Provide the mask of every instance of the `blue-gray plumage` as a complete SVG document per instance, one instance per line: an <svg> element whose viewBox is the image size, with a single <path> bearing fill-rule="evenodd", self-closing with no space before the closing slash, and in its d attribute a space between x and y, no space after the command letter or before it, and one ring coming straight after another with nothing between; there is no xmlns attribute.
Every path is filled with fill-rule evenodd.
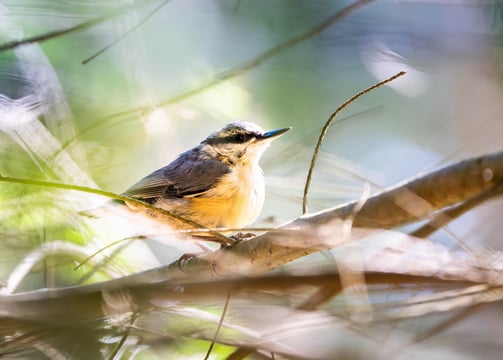
<svg viewBox="0 0 503 360"><path fill-rule="evenodd" d="M214 186L217 181L231 170L224 163L211 157L204 153L201 145L196 147L181 154L171 163L165 167L155 171L134 185L123 194L140 199L150 203L162 197L177 199L187 196L197 196L202 194Z"/></svg>
<svg viewBox="0 0 503 360"><path fill-rule="evenodd" d="M244 122L235 122L227 124L224 128L211 134L197 146L181 154L167 166L155 171L132 186L124 194L150 203L205 226L211 228L225 227L230 228L237 228L245 226L255 221L262 209L265 189L262 171L258 163L260 158L270 141L288 130L287 128L264 132L258 125Z"/></svg>

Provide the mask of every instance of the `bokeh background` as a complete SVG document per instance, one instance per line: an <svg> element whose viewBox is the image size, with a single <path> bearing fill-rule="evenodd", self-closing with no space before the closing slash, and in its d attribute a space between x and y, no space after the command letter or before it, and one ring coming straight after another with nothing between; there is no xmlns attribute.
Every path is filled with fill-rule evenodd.
<svg viewBox="0 0 503 360"><path fill-rule="evenodd" d="M368 182L375 191L460 159L499 151L503 148L502 55L502 3L498 1L467 0L449 1L365 1L247 0L98 1L4 0L0 5L0 39L2 44L87 24L73 31L0 52L0 174L9 176L91 186L119 193L147 174L164 165L226 123L235 120L256 122L266 129L293 126L292 130L274 143L261 160L267 181L266 204L256 226L273 226L302 214L302 191L313 149L324 122L341 103L357 92L400 71L408 71L405 76L362 97L343 111L328 132L314 175L309 201L309 211L316 211L358 198ZM104 198L36 187L1 183L0 188L1 249L0 274L4 280L26 255L56 240L94 249L123 236L119 225L83 223L76 211L91 209L104 202ZM89 269L82 267L76 275L69 248L61 247L61 257L39 263L20 289L73 284L77 280L95 281L169 262L181 254L180 248L154 242L133 245L120 254L110 273L97 272L83 280ZM471 248L501 249L501 202L493 201L466 215L435 236L435 240L456 248L460 239ZM283 50L277 46L311 31L345 7L348 13L323 30ZM236 70L272 48L271 56L242 71Z"/></svg>

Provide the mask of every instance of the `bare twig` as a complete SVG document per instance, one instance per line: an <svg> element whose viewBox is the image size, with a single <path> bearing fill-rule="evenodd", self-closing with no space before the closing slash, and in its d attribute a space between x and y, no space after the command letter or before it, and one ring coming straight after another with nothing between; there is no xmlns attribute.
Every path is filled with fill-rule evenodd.
<svg viewBox="0 0 503 360"><path fill-rule="evenodd" d="M115 10L110 12L105 15L83 22L66 29L57 30L42 34L14 41L10 41L0 45L0 52L7 50L14 49L23 45L34 43L40 43L54 38L85 30L104 22L112 18L119 16L128 11L143 6L147 3L153 0L144 0L144 1L133 4L129 6L122 6Z"/></svg>
<svg viewBox="0 0 503 360"><path fill-rule="evenodd" d="M209 359L209 357L215 344L222 325L227 311L230 300L231 295L231 291L229 290L226 297L223 310L222 311L218 325L213 338L211 342L210 346L207 351L206 355L204 359L205 360Z"/></svg>
<svg viewBox="0 0 503 360"><path fill-rule="evenodd" d="M147 238L145 235L134 235L136 236L131 236L127 237L111 242L105 246L97 250L77 264L74 268L74 270L77 270L88 262L93 258L102 252L109 248L118 244L120 244L126 241L137 240L143 240Z"/></svg>
<svg viewBox="0 0 503 360"><path fill-rule="evenodd" d="M418 343L426 340L441 332L462 321L476 312L481 310L486 304L482 303L465 309L434 326L418 334L414 338L414 343Z"/></svg>
<svg viewBox="0 0 503 360"><path fill-rule="evenodd" d="M82 63L84 65L88 63L107 50L119 42L142 25L155 14L171 0L164 0L149 13L134 26L130 29L122 34L117 38L97 52L91 56L83 60Z"/></svg>
<svg viewBox="0 0 503 360"><path fill-rule="evenodd" d="M307 199L309 188L311 182L313 170L323 141L327 133L330 126L334 120L337 115L346 107L351 103L363 95L368 93L375 89L388 83L392 81L401 76L405 75L405 71L402 71L385 80L371 86L359 92L348 99L339 106L330 116L324 125L319 136L311 161L306 180L304 189L303 200L303 206L302 210L303 214L307 213Z"/></svg>
<svg viewBox="0 0 503 360"><path fill-rule="evenodd" d="M116 347L113 351L108 358L111 360L115 359L116 355L117 355L126 342L127 339L130 335L131 331L138 316L138 314L134 312L128 322L130 322L129 323L120 340Z"/></svg>
<svg viewBox="0 0 503 360"><path fill-rule="evenodd" d="M94 194L113 199L120 200L151 211L155 214L163 215L197 229L205 229L207 228L193 221L172 213L168 211L137 199L130 197L98 189L83 186L67 184L36 180L11 177L0 175L0 182L4 182L15 183L61 189L71 190ZM219 242L226 245L232 245L235 241L231 238L217 232L209 230L209 233Z"/></svg>

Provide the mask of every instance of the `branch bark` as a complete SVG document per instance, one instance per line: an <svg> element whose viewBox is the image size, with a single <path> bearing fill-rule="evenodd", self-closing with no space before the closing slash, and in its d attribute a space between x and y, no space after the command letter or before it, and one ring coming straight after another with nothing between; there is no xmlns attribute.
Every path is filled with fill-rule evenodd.
<svg viewBox="0 0 503 360"><path fill-rule="evenodd" d="M500 194L503 182L503 152L466 160L419 177L370 197L363 205L358 200L316 213L302 216L274 230L246 241L241 241L230 247L226 247L203 256L191 258L182 263L176 262L169 265L98 284L68 288L36 291L24 294L18 294L2 297L0 302L7 301L38 299L48 297L80 296L84 293L111 291L138 286L185 283L194 281L203 282L225 276L253 275L262 273L314 252L331 248L379 229L388 229L406 224L427 217L433 212L446 208L458 206L485 193L490 193L495 196ZM503 280L499 274L499 270L495 272L491 267L484 268L477 265L469 264L466 270L475 271L479 273L464 277L465 271L448 269L434 273L430 279L439 278L461 281L486 282L493 284L502 284ZM96 301L101 302L101 295L97 295Z"/></svg>
<svg viewBox="0 0 503 360"><path fill-rule="evenodd" d="M242 241L229 248L224 248L201 257L190 258L181 266L177 262L165 267L142 273L148 277L159 278L187 279L192 277L200 279L218 275L231 275L243 272L247 274L268 271L301 257L322 250L332 248L344 242L356 239L375 229L390 229L423 219L442 209L458 205L489 191L493 197L500 194L503 181L503 152L465 160L411 180L381 192L369 198L357 212L354 211L361 205L358 200L316 213L302 216L274 230L247 241ZM346 221L351 221L352 227L348 232Z"/></svg>

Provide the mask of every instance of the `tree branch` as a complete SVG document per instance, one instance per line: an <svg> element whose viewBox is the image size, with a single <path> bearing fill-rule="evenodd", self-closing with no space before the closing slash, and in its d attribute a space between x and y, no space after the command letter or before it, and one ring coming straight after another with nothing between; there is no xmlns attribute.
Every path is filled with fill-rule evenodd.
<svg viewBox="0 0 503 360"><path fill-rule="evenodd" d="M187 259L181 270L178 263L144 273L157 278L198 278L219 275L232 275L242 272L247 274L271 270L298 258L322 250L332 248L344 242L361 237L371 229L389 229L407 224L424 218L439 210L467 201L493 188L500 188L503 181L503 151L494 154L466 160L435 171L381 192L369 198L363 205L359 211L353 214L353 210L359 205L359 201L355 201L316 213L302 216L276 229L247 241L242 241L229 248L222 249L201 257ZM346 233L344 219L352 219L352 228L350 234ZM497 190L494 195L501 193Z"/></svg>
<svg viewBox="0 0 503 360"><path fill-rule="evenodd" d="M493 189L500 189L503 182L503 152L462 161L381 192L371 197L362 206L358 200L316 213L302 216L276 229L247 241L238 242L234 246L221 249L200 257L189 258L180 266L179 262L110 281L109 285L95 284L99 287L117 288L161 281L175 282L196 279L202 281L221 276L232 276L258 274L278 267L303 256L322 250L333 248L345 242L358 238L375 229L388 229L406 224L426 217L433 212L465 202ZM116 195L103 192L104 196L119 197ZM79 190L78 186L68 186L72 190ZM361 206L358 212L352 213L357 206ZM1 177L5 181L11 178ZM495 190L494 195L501 193Z"/></svg>

